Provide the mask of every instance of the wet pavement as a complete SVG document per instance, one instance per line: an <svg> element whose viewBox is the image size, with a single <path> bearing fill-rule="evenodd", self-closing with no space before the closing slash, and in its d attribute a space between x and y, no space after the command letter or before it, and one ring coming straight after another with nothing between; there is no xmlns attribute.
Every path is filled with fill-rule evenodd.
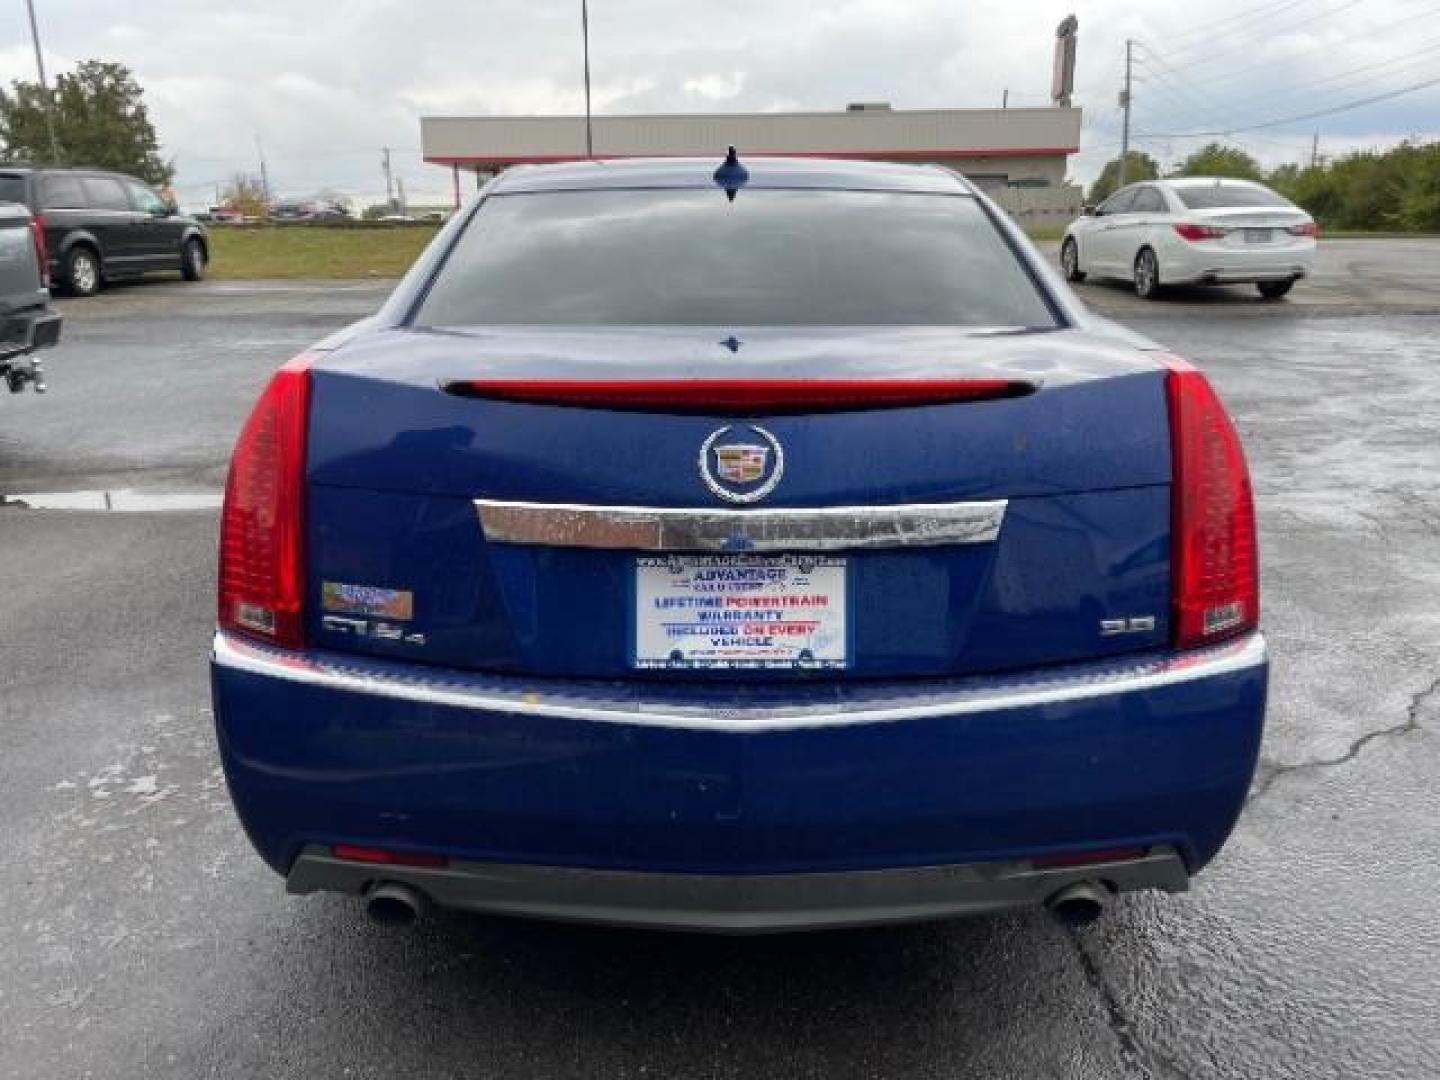
<svg viewBox="0 0 1440 1080"><path fill-rule="evenodd" d="M443 915L409 932L381 932L343 898L291 898L252 853L229 808L212 744L205 665L213 608L214 497L237 426L272 366L334 326L374 309L384 286L232 285L131 287L67 309L66 342L49 363L51 394L0 401L0 492L37 505L0 505L4 582L0 611L0 813L5 821L0 914L0 1077L811 1076L1273 1078L1432 1077L1440 1073L1440 746L1440 299L1423 315L1353 297L1340 303L1253 304L1241 294L1126 308L1127 322L1203 364L1221 389L1247 441L1262 524L1265 620L1275 659L1263 768L1236 836L1188 895L1123 897L1101 925L1069 933L1036 912L921 927L736 940L592 930ZM134 502L209 494L212 502L154 509ZM1130 299L1101 285L1082 292L1100 307Z"/></svg>

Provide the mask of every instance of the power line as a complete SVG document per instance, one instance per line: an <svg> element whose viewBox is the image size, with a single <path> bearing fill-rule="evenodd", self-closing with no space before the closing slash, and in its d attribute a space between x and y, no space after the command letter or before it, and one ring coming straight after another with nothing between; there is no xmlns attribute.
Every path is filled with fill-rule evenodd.
<svg viewBox="0 0 1440 1080"><path fill-rule="evenodd" d="M1232 29L1236 26L1260 22L1308 1L1306 0L1282 0L1282 2L1258 10L1254 10L1208 23L1174 32L1170 36L1177 39L1187 39L1198 35L1211 33L1215 27L1230 25ZM1227 30L1221 33L1231 32Z"/></svg>
<svg viewBox="0 0 1440 1080"><path fill-rule="evenodd" d="M1274 70L1278 61L1270 60L1227 71L1217 75L1207 76L1207 83L1229 82L1246 74L1263 70ZM1403 19L1379 28L1371 33L1387 33L1423 19L1432 19L1438 9L1431 9L1411 18ZM1283 59L1292 61L1296 54Z"/></svg>
<svg viewBox="0 0 1440 1080"><path fill-rule="evenodd" d="M1392 82L1396 76L1429 74L1424 70L1406 70L1428 65L1427 55L1440 49L1440 41L1419 49L1382 61L1365 65L1313 79L1292 83L1277 96L1271 95L1269 99L1270 106L1281 105L1300 99L1314 99L1317 94L1325 96L1351 91L1370 84ZM1250 109L1240 101L1229 104L1214 103L1209 107L1204 106L1182 86L1159 70L1152 70L1145 80L1152 89L1166 96L1186 112L1198 116L1201 124L1224 124L1244 111L1248 114Z"/></svg>
<svg viewBox="0 0 1440 1080"><path fill-rule="evenodd" d="M1428 74L1431 66L1428 58L1414 54L1403 54L1393 60L1354 69L1349 72L1293 84L1276 101L1285 102L1298 98L1313 98L1317 92L1327 95L1339 92L1348 92L1360 86L1393 79L1398 75L1417 75ZM1425 53L1440 51L1440 43L1420 52ZM1406 71L1417 67L1428 70Z"/></svg>
<svg viewBox="0 0 1440 1080"><path fill-rule="evenodd" d="M1234 106L1225 106L1207 97L1199 96L1199 91L1186 86L1177 79L1173 79L1159 70L1147 67L1147 74L1143 79L1152 89L1168 94L1172 100L1179 102L1198 117L1200 123L1212 123L1223 117L1241 111Z"/></svg>
<svg viewBox="0 0 1440 1080"><path fill-rule="evenodd" d="M1384 93L1373 95L1333 107L1252 124L1208 131L1169 133L1141 132L1140 137L1156 139L1171 139L1205 137L1220 137L1321 118L1388 100L1435 86L1440 85L1440 76Z"/></svg>
<svg viewBox="0 0 1440 1080"><path fill-rule="evenodd" d="M1172 66L1187 69L1207 67L1243 49L1253 49L1254 41L1233 44L1228 47L1209 52L1194 61L1183 58L1201 48L1209 48L1215 42L1207 41L1162 54L1152 48L1148 50L1153 54L1162 56L1168 61L1176 61ZM1337 5L1306 16L1299 21L1276 27L1267 28L1267 33L1278 35L1335 15L1358 5L1363 0L1342 0Z"/></svg>
<svg viewBox="0 0 1440 1080"><path fill-rule="evenodd" d="M1153 88L1160 89L1162 83L1170 87L1172 99L1183 102L1201 118L1201 125L1225 126L1224 130L1248 130L1250 125L1229 123L1250 112L1249 105L1237 100L1220 100L1201 90L1193 79L1188 79L1156 50L1143 42L1136 42L1144 52L1139 61L1156 81ZM1429 53L1440 48L1440 42L1430 42L1420 48L1380 61L1292 84L1278 97L1281 102L1323 94L1336 93L1394 77L1402 69L1415 67ZM1232 80L1244 73L1266 67L1275 67L1271 64L1251 65L1212 78L1207 76L1205 85ZM1391 30L1429 16L1428 11L1400 20L1382 29ZM1351 4L1347 3L1327 10L1331 14ZM1388 69L1380 74L1360 77L1382 68Z"/></svg>

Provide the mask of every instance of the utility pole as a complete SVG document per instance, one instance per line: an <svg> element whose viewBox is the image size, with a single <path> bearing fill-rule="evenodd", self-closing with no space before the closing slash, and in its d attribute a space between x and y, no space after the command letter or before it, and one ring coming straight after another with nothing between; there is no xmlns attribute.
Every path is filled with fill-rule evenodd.
<svg viewBox="0 0 1440 1080"><path fill-rule="evenodd" d="M261 141L257 131L255 135L255 142L259 164L262 197L265 205L265 215L269 215L271 200L271 192L267 165Z"/></svg>
<svg viewBox="0 0 1440 1080"><path fill-rule="evenodd" d="M1126 52L1124 88L1120 97L1120 104L1123 110L1121 153L1118 172L1117 188L1124 187L1127 181L1128 159L1130 136L1131 102L1133 55L1133 40L1126 39Z"/></svg>
<svg viewBox="0 0 1440 1080"><path fill-rule="evenodd" d="M1312 169L1317 167L1319 163L1319 132L1315 131L1312 141L1312 147L1310 159L1310 166Z"/></svg>
<svg viewBox="0 0 1440 1080"><path fill-rule="evenodd" d="M397 202L396 211L402 214L406 213L406 201L404 188L403 177L396 177L397 193Z"/></svg>
<svg viewBox="0 0 1440 1080"><path fill-rule="evenodd" d="M385 177L387 197L386 204L388 212L394 212L396 208L395 201L393 176L391 162L391 151L388 146L382 148L382 167Z"/></svg>
<svg viewBox="0 0 1440 1080"><path fill-rule="evenodd" d="M33 0L26 0L34 50L41 90L46 102L45 116L51 152L51 164L60 165L60 156L54 121L55 101L49 90L43 59L42 50Z"/></svg>
<svg viewBox="0 0 1440 1080"><path fill-rule="evenodd" d="M1002 110L1008 109L1008 87L1003 90L1002 97Z"/></svg>
<svg viewBox="0 0 1440 1080"><path fill-rule="evenodd" d="M584 63L585 125L586 153L587 158L594 158L592 125L590 64L589 53L588 20L588 0L582 0L582 32Z"/></svg>

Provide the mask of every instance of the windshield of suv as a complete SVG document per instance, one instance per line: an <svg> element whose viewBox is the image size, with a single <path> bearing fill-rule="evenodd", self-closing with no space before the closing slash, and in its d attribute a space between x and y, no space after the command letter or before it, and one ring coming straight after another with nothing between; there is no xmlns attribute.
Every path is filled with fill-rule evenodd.
<svg viewBox="0 0 1440 1080"><path fill-rule="evenodd" d="M1056 320L1034 281L979 204L969 196L817 190L746 190L730 203L719 189L576 191L492 196L479 208L441 270L418 314L417 323L435 326L502 324L583 325L937 325L977 327L1052 327Z"/></svg>

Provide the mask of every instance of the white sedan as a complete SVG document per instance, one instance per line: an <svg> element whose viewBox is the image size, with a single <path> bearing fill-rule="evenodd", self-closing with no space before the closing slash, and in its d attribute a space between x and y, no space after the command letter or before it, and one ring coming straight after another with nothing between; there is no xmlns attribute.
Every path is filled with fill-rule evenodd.
<svg viewBox="0 0 1440 1080"><path fill-rule="evenodd" d="M1254 283L1265 299L1284 297L1296 281L1310 273L1316 249L1317 225L1309 214L1262 184L1232 179L1184 177L1133 184L1122 189L1068 226L1061 247L1061 264L1068 280L1079 283L1088 275L1132 281L1139 297L1154 299L1163 286Z"/></svg>

